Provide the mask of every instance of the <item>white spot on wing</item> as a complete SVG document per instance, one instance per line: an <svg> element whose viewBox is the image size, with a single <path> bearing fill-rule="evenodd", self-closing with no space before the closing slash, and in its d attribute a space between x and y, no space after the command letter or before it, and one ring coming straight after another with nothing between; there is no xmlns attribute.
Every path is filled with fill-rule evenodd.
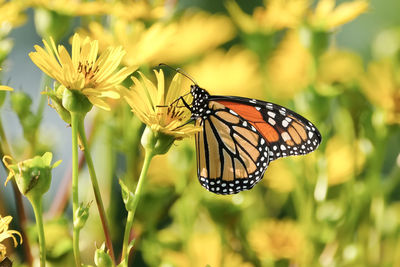
<svg viewBox="0 0 400 267"><path fill-rule="evenodd" d="M274 119L270 118L268 118L268 123L272 125L275 125L276 123Z"/></svg>
<svg viewBox="0 0 400 267"><path fill-rule="evenodd" d="M288 133L287 132L283 132L281 135L283 140L286 141L291 139Z"/></svg>

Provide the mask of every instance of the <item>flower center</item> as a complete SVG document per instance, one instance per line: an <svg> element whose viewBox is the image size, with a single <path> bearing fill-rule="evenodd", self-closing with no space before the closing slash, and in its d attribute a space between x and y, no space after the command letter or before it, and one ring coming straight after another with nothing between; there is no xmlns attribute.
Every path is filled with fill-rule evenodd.
<svg viewBox="0 0 400 267"><path fill-rule="evenodd" d="M175 120L176 119L180 121L184 120L183 119L184 109L183 111L180 107L181 110L177 110L176 106L169 106L167 109L167 115L171 120Z"/></svg>
<svg viewBox="0 0 400 267"><path fill-rule="evenodd" d="M84 64L81 62L79 62L78 68L77 70L78 72L83 74L85 78L85 85L91 84L95 84L95 82L93 80L93 78L99 70L98 66L97 65L94 69L94 63L89 63L87 60Z"/></svg>

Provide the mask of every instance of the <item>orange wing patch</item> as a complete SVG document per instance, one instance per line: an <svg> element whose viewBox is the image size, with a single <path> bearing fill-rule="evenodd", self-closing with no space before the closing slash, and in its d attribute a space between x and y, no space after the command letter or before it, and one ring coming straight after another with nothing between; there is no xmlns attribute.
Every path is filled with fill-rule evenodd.
<svg viewBox="0 0 400 267"><path fill-rule="evenodd" d="M221 104L232 110L246 120L256 128L264 137L269 142L274 142L278 141L280 137L278 132L269 124L265 122L261 113L254 107L249 105L238 103L226 101L217 101Z"/></svg>

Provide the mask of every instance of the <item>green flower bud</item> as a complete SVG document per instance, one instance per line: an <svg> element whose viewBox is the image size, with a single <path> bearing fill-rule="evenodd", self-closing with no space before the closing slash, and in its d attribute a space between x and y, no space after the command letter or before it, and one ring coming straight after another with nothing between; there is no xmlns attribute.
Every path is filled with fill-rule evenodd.
<svg viewBox="0 0 400 267"><path fill-rule="evenodd" d="M82 202L77 210L76 209L75 215L76 219L74 219L74 228L77 229L82 229L84 226L89 216L89 213L90 203L84 206L84 205Z"/></svg>
<svg viewBox="0 0 400 267"><path fill-rule="evenodd" d="M73 17L60 14L56 12L41 8L35 8L34 17L36 30L41 37L47 38L51 36L55 41L57 43L65 36L69 29Z"/></svg>
<svg viewBox="0 0 400 267"><path fill-rule="evenodd" d="M63 93L62 100L62 104L64 108L70 112L74 112L79 113L83 115L90 111L93 105L91 103L85 95L83 94L78 90L70 90L66 88L65 88Z"/></svg>
<svg viewBox="0 0 400 267"><path fill-rule="evenodd" d="M148 149L148 150L152 151L155 155L159 155L164 154L169 150L175 139L175 137L170 135L167 135L161 132L151 128L147 126L144 131L141 139L141 143L146 150Z"/></svg>
<svg viewBox="0 0 400 267"><path fill-rule="evenodd" d="M329 44L330 32L325 30L312 29L312 28L307 27L304 27L300 28L300 39L303 45L310 50L314 57L315 58L317 58L323 54L327 49Z"/></svg>
<svg viewBox="0 0 400 267"><path fill-rule="evenodd" d="M56 110L56 111L59 115L67 124L71 124L71 117L70 112L63 107L62 102L62 98L64 90L66 90L64 86L60 85L57 89L58 90L46 90L46 91L42 93L46 95L51 99L51 103L49 103L50 106Z"/></svg>
<svg viewBox="0 0 400 267"><path fill-rule="evenodd" d="M60 164L61 160L58 161L51 165L52 156L52 152L47 152L41 156L35 156L34 158L23 161L18 163L12 164L8 161L12 161L12 158L8 156L4 156L3 161L5 165L9 171L9 174L5 183L6 184L10 179L14 178L21 193L27 197L31 202L40 199L44 193L46 193L50 187L51 181L51 170Z"/></svg>
<svg viewBox="0 0 400 267"><path fill-rule="evenodd" d="M29 95L24 92L14 92L11 96L11 105L14 111L15 111L19 118L22 118L31 113L30 110L30 106L31 108L32 101Z"/></svg>
<svg viewBox="0 0 400 267"><path fill-rule="evenodd" d="M106 251L105 243L103 243L101 247L96 250L95 253L94 261L97 267L109 267L113 266L112 260L110 256Z"/></svg>
<svg viewBox="0 0 400 267"><path fill-rule="evenodd" d="M126 185L124 184L122 180L119 180L119 181L121 188L122 197L125 204L125 207L127 211L133 211L134 209L133 205L134 199L135 198L134 193L130 191Z"/></svg>

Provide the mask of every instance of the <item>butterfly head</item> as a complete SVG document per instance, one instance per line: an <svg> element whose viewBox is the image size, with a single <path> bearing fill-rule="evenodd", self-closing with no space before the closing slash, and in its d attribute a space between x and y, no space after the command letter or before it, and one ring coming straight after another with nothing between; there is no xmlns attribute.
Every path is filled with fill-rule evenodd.
<svg viewBox="0 0 400 267"><path fill-rule="evenodd" d="M192 94L193 98L192 106L191 110L192 114L192 119L196 119L200 117L203 117L207 116L208 104L210 94L204 89L200 88L197 84L193 84L195 85L191 85L191 89L190 93Z"/></svg>

